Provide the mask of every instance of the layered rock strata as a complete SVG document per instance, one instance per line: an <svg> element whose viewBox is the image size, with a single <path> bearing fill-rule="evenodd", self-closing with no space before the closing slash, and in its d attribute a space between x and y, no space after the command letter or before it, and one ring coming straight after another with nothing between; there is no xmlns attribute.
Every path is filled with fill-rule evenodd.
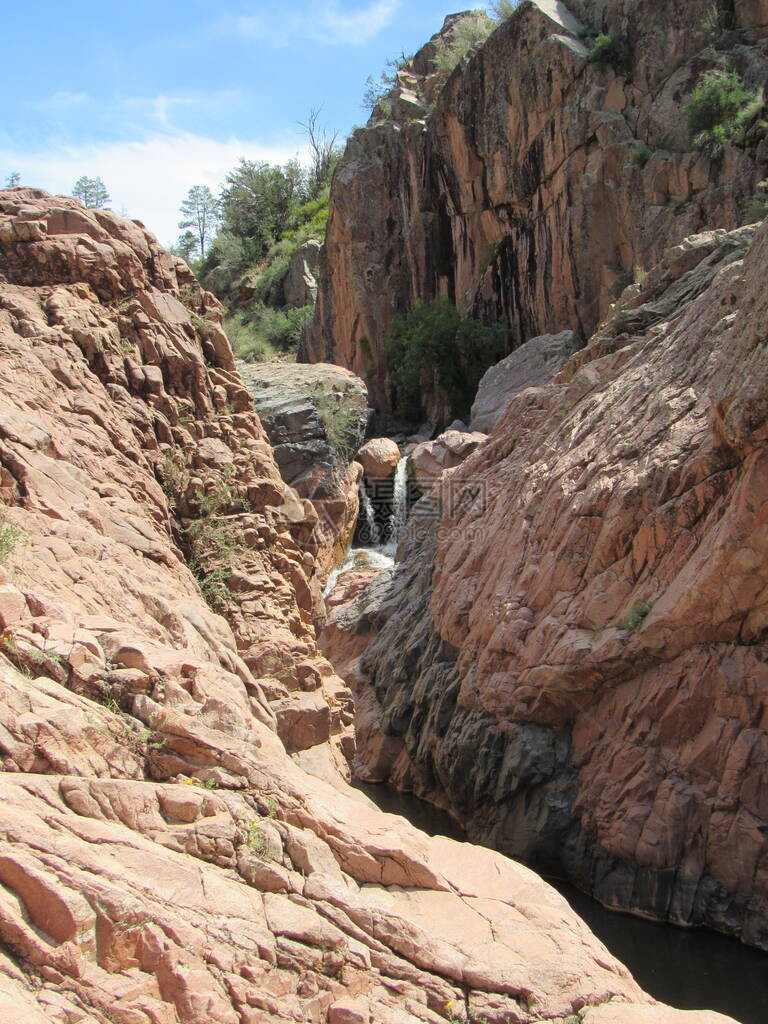
<svg viewBox="0 0 768 1024"><path fill-rule="evenodd" d="M354 596L362 615L333 613L336 631L325 649L341 648L364 698L365 726L357 756L376 778L386 778L448 809L477 840L567 876L608 905L687 925L707 925L768 949L767 661L768 525L765 496L768 425L768 295L764 284L768 253L768 226L694 236L670 251L645 281L624 293L620 306L551 384L519 393L487 441L459 467L444 474L437 494L417 504L409 526L409 548L389 584Z"/></svg>
<svg viewBox="0 0 768 1024"><path fill-rule="evenodd" d="M314 510L283 483L219 323L219 307L139 224L31 190L0 191L0 534L3 565L0 581L0 1012L4 1020L38 1024L246 1024L295 1021L335 1024L430 1024L467 1018L496 1022L562 1021L578 1013L587 1024L689 1020L650 1001L551 888L529 871L490 851L425 836L345 787L334 764L348 713L346 693L314 645ZM723 1018L701 1013L690 1019L709 1024Z"/></svg>
<svg viewBox="0 0 768 1024"><path fill-rule="evenodd" d="M584 340L592 333L625 283L657 262L670 245L709 227L735 228L768 167L768 143L758 132L739 146L727 143L704 153L693 146L685 115L685 103L703 72L722 65L736 70L748 88L761 95L768 72L766 33L768 2L714 3L709 0L614 0L561 2L526 0L468 61L460 64L436 98L433 109L377 111L368 126L353 133L333 181L329 227L323 257L316 326L305 339L305 359L337 361L366 379L375 408L390 409L393 397L384 344L393 314L439 297L450 297L461 314L510 324L512 348L535 336L572 329ZM598 32L628 43L626 68L589 62L589 40ZM427 105L431 100L434 41L407 66L411 87ZM440 397L426 388L425 413L440 406Z"/></svg>

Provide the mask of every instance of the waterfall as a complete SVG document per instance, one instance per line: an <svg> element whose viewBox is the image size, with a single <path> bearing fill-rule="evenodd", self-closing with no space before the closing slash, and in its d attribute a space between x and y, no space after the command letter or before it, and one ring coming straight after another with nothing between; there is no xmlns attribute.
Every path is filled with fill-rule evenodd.
<svg viewBox="0 0 768 1024"><path fill-rule="evenodd" d="M402 536L408 517L408 458L403 456L398 463L395 475L393 501L388 540L388 546L395 551Z"/></svg>
<svg viewBox="0 0 768 1024"><path fill-rule="evenodd" d="M361 480L359 488L360 507L365 517L366 525L366 531L360 534L360 539L365 543L369 543L374 547L379 545L381 540L378 527L376 521L374 508L370 497L365 487L365 482Z"/></svg>

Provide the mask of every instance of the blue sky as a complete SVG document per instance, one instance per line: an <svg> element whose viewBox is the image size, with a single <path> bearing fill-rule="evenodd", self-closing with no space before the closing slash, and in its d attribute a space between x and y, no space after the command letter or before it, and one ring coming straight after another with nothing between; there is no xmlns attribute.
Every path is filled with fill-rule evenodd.
<svg viewBox="0 0 768 1024"><path fill-rule="evenodd" d="M446 14L466 8L434 0L295 0L240 0L132 0L128 3L27 1L4 20L3 58L0 68L4 115L0 128L0 186L12 171L20 172L23 183L66 194L80 175L101 176L110 191L114 210L142 220L167 244L177 237L178 206L191 186L203 182L216 190L240 156L279 162L301 153L306 141L298 125L313 107L323 106L319 122L345 136L368 116L360 107L366 76L380 72L387 58L414 51L439 29Z"/></svg>

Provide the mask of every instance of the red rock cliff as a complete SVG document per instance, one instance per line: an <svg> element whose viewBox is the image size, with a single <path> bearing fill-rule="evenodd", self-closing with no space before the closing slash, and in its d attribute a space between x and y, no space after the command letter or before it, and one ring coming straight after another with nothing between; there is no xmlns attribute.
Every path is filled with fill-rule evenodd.
<svg viewBox="0 0 768 1024"><path fill-rule="evenodd" d="M668 246L699 230L740 225L746 203L768 167L768 141L726 146L710 156L693 150L683 107L701 73L723 63L738 70L749 88L760 92L766 80L768 5L764 0L717 4L704 0L604 0L600 1L526 0L469 61L455 70L427 117L425 108L396 102L390 120L375 120L353 134L333 182L330 220L323 258L317 320L306 341L307 361L331 360L352 369L367 380L373 405L388 410L392 400L383 343L393 314L439 296L450 296L462 314L509 322L513 347L536 335L571 329L588 338L627 279L655 264ZM586 29L627 39L632 57L626 70L599 67L587 61ZM429 46L414 60L405 84L428 94ZM425 395L426 412L437 408L433 394Z"/></svg>

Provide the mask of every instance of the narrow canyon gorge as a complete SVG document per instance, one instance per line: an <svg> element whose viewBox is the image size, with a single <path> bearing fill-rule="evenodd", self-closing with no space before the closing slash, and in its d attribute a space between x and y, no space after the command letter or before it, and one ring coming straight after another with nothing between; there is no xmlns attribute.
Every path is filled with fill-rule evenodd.
<svg viewBox="0 0 768 1024"><path fill-rule="evenodd" d="M332 179L327 237L299 285L317 276L317 307L294 362L240 362L222 325L224 305L139 222L28 186L0 189L0 1024L756 1024L712 1009L678 1009L645 990L550 882L565 880L606 907L674 927L717 931L761 958L768 948L768 126L763 118L768 66L768 0L524 0L441 81L434 62L462 15L399 66L366 127L354 131ZM391 337L409 315L450 311L493 339L486 350L448 349L417 372L418 401L405 408L406 375ZM696 85L728 72L746 96L737 129L693 142L685 108ZM372 783L419 798L452 818L458 838L431 834L376 805ZM465 402L442 371L455 363L473 395ZM768 970L762 960L756 1005L768 1005Z"/></svg>

